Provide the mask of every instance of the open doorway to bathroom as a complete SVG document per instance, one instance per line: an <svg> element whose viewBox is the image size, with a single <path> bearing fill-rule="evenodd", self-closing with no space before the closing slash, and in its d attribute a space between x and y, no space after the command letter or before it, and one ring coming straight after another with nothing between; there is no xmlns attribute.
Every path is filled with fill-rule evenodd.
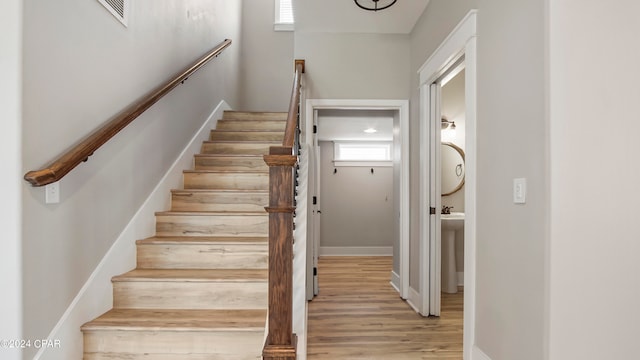
<svg viewBox="0 0 640 360"><path fill-rule="evenodd" d="M419 70L420 98L420 208L420 256L419 287L410 289L418 294L419 304L418 308L421 314L439 316L441 309L442 261L441 214L443 199L441 189L442 183L440 162L442 149L441 140L443 122L442 117L442 84L449 74L456 73L455 69L464 63L464 106L465 110L464 133L464 147L458 147L464 150L464 162L460 170L454 163L454 176L464 175L464 219L462 223L464 227L463 294L464 313L463 324L463 351L465 359L471 358L475 339L475 323L476 231L476 138L477 28L477 11L473 10L462 20ZM451 277L453 284L457 279L458 266L457 261L454 268L456 275Z"/></svg>
<svg viewBox="0 0 640 360"><path fill-rule="evenodd" d="M465 77L464 64L460 65L442 81L441 98L441 145L440 149L441 201L441 292L447 294L455 294L463 290L464 282L464 223L465 201L465 132L466 126L465 113ZM449 305L444 302L452 297L442 297L442 307Z"/></svg>

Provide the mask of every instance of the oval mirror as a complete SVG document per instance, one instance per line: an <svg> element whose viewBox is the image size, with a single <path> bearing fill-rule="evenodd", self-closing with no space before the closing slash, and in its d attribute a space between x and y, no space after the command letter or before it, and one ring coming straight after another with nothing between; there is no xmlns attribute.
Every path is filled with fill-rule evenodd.
<svg viewBox="0 0 640 360"><path fill-rule="evenodd" d="M444 142L441 146L441 186L442 196L450 195L458 191L463 187L465 180L465 155L463 149L452 143Z"/></svg>

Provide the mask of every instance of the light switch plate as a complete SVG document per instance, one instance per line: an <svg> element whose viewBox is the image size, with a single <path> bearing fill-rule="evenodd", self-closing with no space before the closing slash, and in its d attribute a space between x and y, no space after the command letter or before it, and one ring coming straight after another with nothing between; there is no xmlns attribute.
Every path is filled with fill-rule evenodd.
<svg viewBox="0 0 640 360"><path fill-rule="evenodd" d="M527 189L526 178L515 178L513 181L513 202L516 204L522 204L526 203L526 197Z"/></svg>
<svg viewBox="0 0 640 360"><path fill-rule="evenodd" d="M59 203L60 199L60 191L59 182L54 182L56 183L52 183L45 186L45 203L48 204L52 204Z"/></svg>

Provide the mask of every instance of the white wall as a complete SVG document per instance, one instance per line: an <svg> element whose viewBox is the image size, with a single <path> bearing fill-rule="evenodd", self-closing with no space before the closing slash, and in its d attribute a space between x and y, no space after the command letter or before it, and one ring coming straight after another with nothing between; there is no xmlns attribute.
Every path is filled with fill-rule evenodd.
<svg viewBox="0 0 640 360"><path fill-rule="evenodd" d="M0 226L3 230L2 251L0 251L0 287L3 292L0 303L0 339L22 339L22 294L21 220L20 203L21 173L20 157L21 135L20 123L21 119L21 56L22 24L22 0L10 0L3 3L4 8L0 16L0 76L3 80L0 84L0 117L3 123L0 135L0 155L3 166L3 175L0 179L0 184L5 192L0 207ZM21 350L0 348L2 358L8 360L21 360Z"/></svg>
<svg viewBox="0 0 640 360"><path fill-rule="evenodd" d="M390 251L398 234L394 232L393 191L393 167L387 167L333 166L334 142L322 141L320 145L321 151L321 183L320 201L322 213L321 226L321 254L324 248L346 248L351 247L368 248L385 247ZM369 171L374 168L374 175Z"/></svg>
<svg viewBox="0 0 640 360"><path fill-rule="evenodd" d="M55 2L24 1L24 81L22 173L42 166L143 94L153 88L225 38L231 38L235 43L220 56L163 99L61 181L61 203L44 205L44 188L34 188L23 182L24 337L34 339L45 338L111 245L192 136L219 102L225 100L235 107L238 101L241 2L217 0L191 0L178 2L166 0L132 1L129 28L122 27L97 1L66 0ZM25 353L30 359L35 348Z"/></svg>
<svg viewBox="0 0 640 360"><path fill-rule="evenodd" d="M242 21L241 66L241 100L238 108L247 111L287 111L291 92L294 69L293 47L294 43L294 33L290 31L274 31L274 8L275 4L273 0L243 0Z"/></svg>
<svg viewBox="0 0 640 360"><path fill-rule="evenodd" d="M637 36L640 30L637 15L640 11L640 3L632 1L596 2L551 0L550 5L550 122L551 180L550 341L549 359L630 359L639 357L637 343L640 295L640 260L640 242L637 228L640 174L640 163L637 158L640 151L638 111L637 104L640 95L638 65L640 58Z"/></svg>

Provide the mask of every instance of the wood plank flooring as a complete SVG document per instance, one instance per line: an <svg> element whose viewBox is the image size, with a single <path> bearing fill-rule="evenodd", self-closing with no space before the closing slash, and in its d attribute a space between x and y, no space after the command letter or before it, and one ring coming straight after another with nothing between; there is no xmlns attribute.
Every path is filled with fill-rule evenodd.
<svg viewBox="0 0 640 360"><path fill-rule="evenodd" d="M320 293L309 305L308 342L308 360L343 359L395 360L400 359L462 359L463 315L463 296L461 291L456 294L442 294L442 316L425 318L414 312L406 302L402 300L389 283L392 264L392 257L322 257L319 262L319 271Z"/></svg>

